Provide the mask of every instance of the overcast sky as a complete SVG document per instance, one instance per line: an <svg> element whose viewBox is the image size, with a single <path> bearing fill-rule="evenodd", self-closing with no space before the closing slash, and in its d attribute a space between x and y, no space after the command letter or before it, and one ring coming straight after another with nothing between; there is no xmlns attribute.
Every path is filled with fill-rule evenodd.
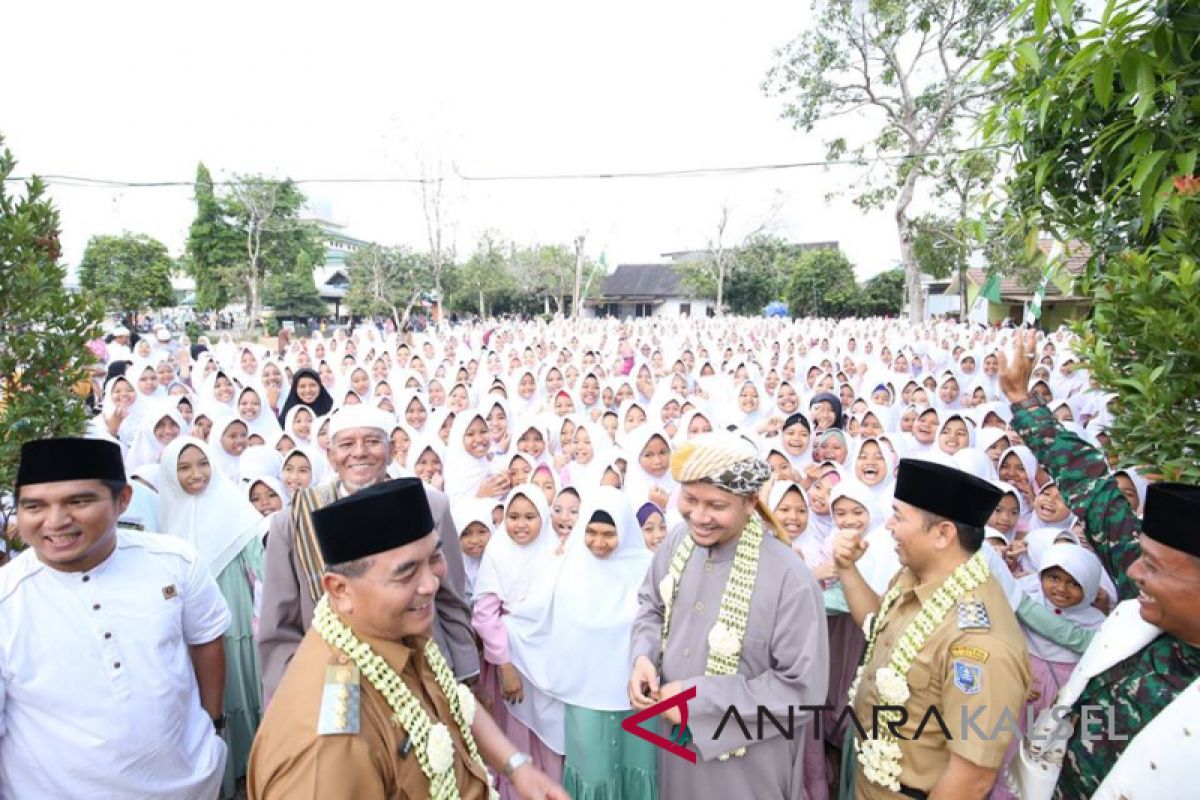
<svg viewBox="0 0 1200 800"><path fill-rule="evenodd" d="M130 180L192 180L202 159L218 179L240 171L301 178L416 176L418 153L438 155L465 175L498 175L667 170L820 160L822 135L796 132L779 116L780 100L765 96L759 87L778 47L803 30L810 16L806 0L723 3L677 2L432 2L58 2L39 0L6 7L0 131L19 160L18 171ZM864 278L897 264L895 228L887 212L865 216L844 197L826 203L827 193L853 189L861 174L848 166L701 178L465 183L451 185L459 254L470 253L480 232L489 227L522 244L564 242L585 231L590 255L605 253L610 264L658 260L658 253L705 246L724 203L733 209L731 230L735 238L760 223L778 196L782 201L775 232L794 241L838 240ZM195 211L190 188L57 188L51 191L62 213L65 258L76 264L89 236L127 230L157 237L179 255ZM363 239L422 246L425 228L414 186L306 184L303 188L320 210Z"/></svg>

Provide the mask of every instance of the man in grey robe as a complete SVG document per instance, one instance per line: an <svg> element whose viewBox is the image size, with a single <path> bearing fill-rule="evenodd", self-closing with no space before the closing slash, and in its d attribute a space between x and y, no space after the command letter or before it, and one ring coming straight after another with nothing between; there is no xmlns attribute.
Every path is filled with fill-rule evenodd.
<svg viewBox="0 0 1200 800"><path fill-rule="evenodd" d="M265 552L264 581L259 629L256 636L265 698L271 697L311 623L315 603L321 592L319 580L324 567L311 528L310 511L387 479L390 445L383 413L366 406L347 406L335 413L330 428L330 459L338 475L337 482L299 492L291 505L271 517ZM424 487L440 539L446 573L435 596L434 637L460 682L479 674L479 658L465 595L465 574L458 539L446 495L429 487Z"/></svg>
<svg viewBox="0 0 1200 800"><path fill-rule="evenodd" d="M672 457L672 473L681 484L679 508L685 520L657 552L639 594L639 611L632 630L630 701L640 710L694 687L697 695L687 702L690 749L698 754L696 764L663 750L659 758L659 786L664 800L704 797L796 798L804 794L803 754L813 715L795 707L821 705L826 697L829 659L824 603L819 585L793 550L764 529L736 675L706 675L710 647L709 642L730 579L739 542L762 505L756 496L770 472L746 440L723 431L696 437ZM696 543L682 570L677 587L663 586L674 556L688 536ZM678 707L660 717L658 732L668 739L679 720ZM793 736L787 736L764 716L760 735L760 712L769 712L787 731L791 718ZM672 603L665 649L662 634L666 602ZM722 755L745 747L745 754L721 760ZM664 587L675 598L663 600Z"/></svg>

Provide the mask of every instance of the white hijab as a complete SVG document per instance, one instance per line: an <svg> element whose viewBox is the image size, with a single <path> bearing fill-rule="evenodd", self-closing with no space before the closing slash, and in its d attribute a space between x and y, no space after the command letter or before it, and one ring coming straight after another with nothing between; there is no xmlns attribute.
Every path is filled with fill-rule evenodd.
<svg viewBox="0 0 1200 800"><path fill-rule="evenodd" d="M565 703L602 711L624 711L629 709L626 674L630 663L630 635L638 607L638 590L644 580L653 555L647 550L634 512L620 490L605 485L588 491L576 524L568 540L545 625L545 641L566 657L542 658L530 678L547 693ZM606 559L595 558L584 542L587 524L598 510L612 517L618 532L618 546Z"/></svg>
<svg viewBox="0 0 1200 800"><path fill-rule="evenodd" d="M1104 623L1105 615L1093 605L1102 582L1103 570L1100 562L1096 555L1077 544L1060 543L1049 547L1042 558L1039 573L1057 565L1078 582L1083 589L1084 596L1080 603L1061 610L1045 597L1039 579L1030 591L1030 598L1085 629L1096 630ZM1030 654L1047 661L1073 663L1079 660L1080 654L1028 630L1026 636Z"/></svg>
<svg viewBox="0 0 1200 800"><path fill-rule="evenodd" d="M222 475L213 462L212 448L200 440L181 436L165 448L162 456L160 482L160 522L164 532L188 541L199 552L214 577L218 576L241 552L253 538L266 534L268 522L248 501L239 487ZM178 479L178 462L180 454L188 445L200 449L213 465L211 480L200 495L191 495L184 490Z"/></svg>

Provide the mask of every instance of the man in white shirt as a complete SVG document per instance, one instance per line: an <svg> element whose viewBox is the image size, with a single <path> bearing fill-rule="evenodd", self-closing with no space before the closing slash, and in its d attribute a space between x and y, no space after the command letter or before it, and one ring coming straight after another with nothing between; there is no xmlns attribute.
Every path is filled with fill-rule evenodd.
<svg viewBox="0 0 1200 800"><path fill-rule="evenodd" d="M49 439L25 444L17 474L17 532L29 548L0 571L0 798L115 798L148 797L212 800L219 790L228 748L220 737L224 672L223 635L229 624L229 611L210 573L189 545L170 536L117 529L117 520L130 501L119 445L103 440Z"/></svg>

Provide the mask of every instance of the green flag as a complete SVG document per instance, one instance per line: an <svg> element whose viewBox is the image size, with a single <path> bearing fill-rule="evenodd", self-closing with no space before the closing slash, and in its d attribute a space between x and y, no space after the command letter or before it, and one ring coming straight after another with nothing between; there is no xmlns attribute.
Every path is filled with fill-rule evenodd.
<svg viewBox="0 0 1200 800"><path fill-rule="evenodd" d="M999 304L1001 301L1000 287L1001 283L998 273L993 272L988 275L988 277L980 291L979 296L984 298L993 303Z"/></svg>
<svg viewBox="0 0 1200 800"><path fill-rule="evenodd" d="M1038 287L1025 315L1024 322L1027 325L1032 325L1040 318L1042 305L1047 286L1051 275L1048 272L1039 283Z"/></svg>

